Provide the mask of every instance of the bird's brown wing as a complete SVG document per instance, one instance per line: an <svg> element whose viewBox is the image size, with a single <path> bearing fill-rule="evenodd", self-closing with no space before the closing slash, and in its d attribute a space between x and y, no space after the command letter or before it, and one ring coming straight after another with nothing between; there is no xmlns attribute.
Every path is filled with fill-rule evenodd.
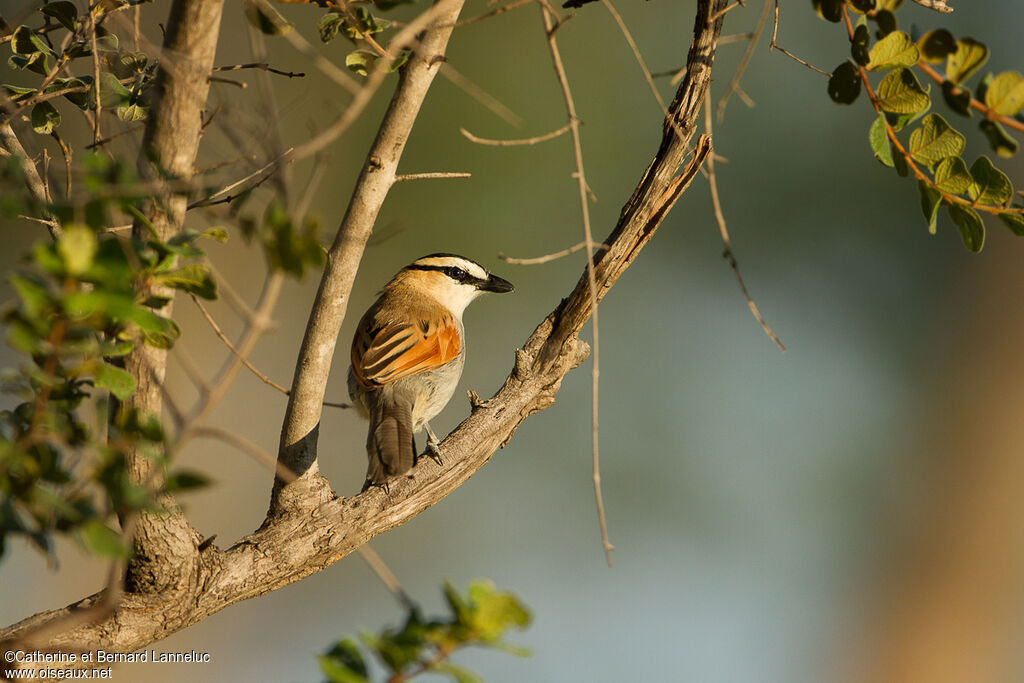
<svg viewBox="0 0 1024 683"><path fill-rule="evenodd" d="M351 356L353 373L360 384L367 388L372 388L390 383L407 376L438 368L455 359L460 350L460 340L456 323L450 314L446 313L439 316L427 316L411 321L395 322L378 327L361 325L353 341Z"/></svg>

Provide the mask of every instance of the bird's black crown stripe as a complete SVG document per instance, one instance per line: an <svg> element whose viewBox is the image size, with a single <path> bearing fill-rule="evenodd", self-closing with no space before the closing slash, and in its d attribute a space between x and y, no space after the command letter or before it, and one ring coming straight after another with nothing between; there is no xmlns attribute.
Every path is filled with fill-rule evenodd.
<svg viewBox="0 0 1024 683"><path fill-rule="evenodd" d="M405 270L437 271L443 273L457 282L469 284L478 284L488 281L485 279L477 278L461 268L456 266L425 265L413 264L406 267Z"/></svg>

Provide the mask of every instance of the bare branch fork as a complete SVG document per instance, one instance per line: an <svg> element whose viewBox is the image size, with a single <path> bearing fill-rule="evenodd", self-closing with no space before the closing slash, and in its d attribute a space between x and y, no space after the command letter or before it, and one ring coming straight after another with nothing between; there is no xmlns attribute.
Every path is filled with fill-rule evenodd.
<svg viewBox="0 0 1024 683"><path fill-rule="evenodd" d="M357 264L375 215L394 177L397 159L378 156L380 144L406 137L437 65L462 4L461 0L439 0L435 23L424 32L419 50L407 64L331 252L299 360L282 438L278 462L301 476L289 483L275 485L270 513L261 528L224 551L211 543L195 544L184 554L169 552L164 560L191 568L189 583L161 592L128 591L113 613L99 621L61 628L33 642L27 637L103 601L102 591L61 609L41 613L0 631L0 642L13 639L39 646L133 651L236 603L275 590L324 569L379 534L404 523L451 492L489 461L494 452L511 438L519 424L531 414L552 405L563 377L587 357L589 349L577 336L589 317L593 299L600 301L651 238L710 152L710 140L704 135L688 153L701 104L708 87L721 20L708 20L726 6L725 0L699 0L687 71L666 116L661 144L605 242L609 247L593 256L594 299L584 272L571 295L544 319L516 353L512 372L491 400L473 402L471 415L444 440L445 465L424 458L408 475L393 483L388 493L373 488L357 496L338 498L316 468L316 430L332 352ZM682 172L678 172L689 152L692 156Z"/></svg>

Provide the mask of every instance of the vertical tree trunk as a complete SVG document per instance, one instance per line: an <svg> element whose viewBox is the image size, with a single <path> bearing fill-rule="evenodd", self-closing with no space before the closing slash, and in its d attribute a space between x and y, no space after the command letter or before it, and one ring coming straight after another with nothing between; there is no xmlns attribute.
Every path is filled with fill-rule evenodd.
<svg viewBox="0 0 1024 683"><path fill-rule="evenodd" d="M187 180L192 177L202 129L202 115L206 104L224 0L174 0L170 10L151 110L143 141L139 170L141 177L154 181L161 179ZM195 554L199 538L170 497L162 501L169 512L158 514L144 512L125 526L134 536L135 555L129 567L127 590L155 592L186 585L194 571L194 563L181 561ZM137 380L138 391L127 401L127 406L145 414L160 415L163 407L162 386L165 378L167 351L141 345L126 359L126 368ZM182 229L188 200L187 193L180 188L165 192L145 209L145 213L160 239L167 239ZM152 461L136 451L131 457L130 470L133 481L149 488L159 485L162 475ZM142 239L148 238L148 228L138 219L133 226L133 236ZM160 313L170 315L173 300ZM160 292L170 297L174 291Z"/></svg>

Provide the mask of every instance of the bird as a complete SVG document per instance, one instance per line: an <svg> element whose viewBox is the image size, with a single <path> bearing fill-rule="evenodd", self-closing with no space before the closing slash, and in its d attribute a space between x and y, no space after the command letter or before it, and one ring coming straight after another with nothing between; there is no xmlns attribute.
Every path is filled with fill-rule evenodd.
<svg viewBox="0 0 1024 683"><path fill-rule="evenodd" d="M441 455L438 441L429 423L448 403L461 377L466 355L466 342L462 316L467 305L485 292L504 293L515 291L509 281L490 273L476 261L452 253L434 253L417 259L399 271L379 292L379 297L361 318L353 337L348 382L349 395L358 412L370 421L366 444L368 466L363 491L372 486L386 487L387 480L408 471L416 464L418 456L414 433L423 428L427 435L427 452L440 462Z"/></svg>

